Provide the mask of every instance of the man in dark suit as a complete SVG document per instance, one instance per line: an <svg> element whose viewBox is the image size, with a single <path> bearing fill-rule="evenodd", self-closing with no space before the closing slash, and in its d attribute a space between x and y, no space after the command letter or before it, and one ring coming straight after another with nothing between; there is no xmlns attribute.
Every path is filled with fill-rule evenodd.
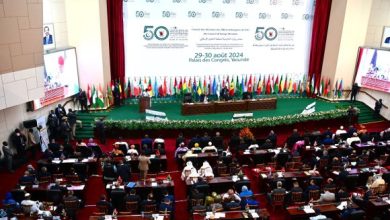
<svg viewBox="0 0 390 220"><path fill-rule="evenodd" d="M135 189L131 189L129 193L125 196L124 201L129 202L136 202L140 203L141 201L141 200L140 196L136 194L136 190Z"/></svg>
<svg viewBox="0 0 390 220"><path fill-rule="evenodd" d="M220 94L221 94L222 101L223 100L228 101L229 99L229 90L226 84L225 87L223 87Z"/></svg>
<svg viewBox="0 0 390 220"><path fill-rule="evenodd" d="M6 164L7 170L11 173L13 173L14 172L13 167L13 155L11 150L9 146L8 147L8 142L4 141L2 146L3 152L2 152L4 155L4 160Z"/></svg>
<svg viewBox="0 0 390 220"><path fill-rule="evenodd" d="M96 125L95 123L97 133L100 139L100 143L103 144L105 144L106 140L105 135L105 127L104 123L103 118L100 118L96 123Z"/></svg>
<svg viewBox="0 0 390 220"><path fill-rule="evenodd" d="M53 37L51 33L50 35L50 30L48 26L45 26L44 29L45 36L43 38L43 43L44 45L53 44Z"/></svg>
<svg viewBox="0 0 390 220"><path fill-rule="evenodd" d="M124 160L120 160L118 165L117 168L117 174L121 177L124 182L128 182L130 179L131 174L130 167L126 164L122 161Z"/></svg>
<svg viewBox="0 0 390 220"><path fill-rule="evenodd" d="M83 110L87 112L88 112L87 100L87 96L85 91L83 91L80 87L79 92L77 98L78 98L80 106L81 106L81 107L82 112Z"/></svg>
<svg viewBox="0 0 390 220"><path fill-rule="evenodd" d="M106 196L107 195L103 194L100 196L100 200L95 204L98 206L102 207L106 207L107 209L107 213L112 213L113 209L112 203L108 201Z"/></svg>
<svg viewBox="0 0 390 220"><path fill-rule="evenodd" d="M28 171L25 171L23 176L19 178L19 183L22 184L30 184L32 185L34 183L35 179L33 176L32 177Z"/></svg>
<svg viewBox="0 0 390 220"><path fill-rule="evenodd" d="M63 116L66 116L66 111L64 107L60 104L58 104L58 105L55 109L55 113L58 119L62 119Z"/></svg>
<svg viewBox="0 0 390 220"><path fill-rule="evenodd" d="M14 147L15 147L17 151L17 156L19 157L23 157L23 159L26 155L25 156L26 142L26 137L21 133L19 129L15 129L15 130L11 137L12 143Z"/></svg>
<svg viewBox="0 0 390 220"><path fill-rule="evenodd" d="M351 103L353 100L355 103L356 99L356 96L360 88L357 83L354 83L352 87L351 93L351 97L350 99Z"/></svg>

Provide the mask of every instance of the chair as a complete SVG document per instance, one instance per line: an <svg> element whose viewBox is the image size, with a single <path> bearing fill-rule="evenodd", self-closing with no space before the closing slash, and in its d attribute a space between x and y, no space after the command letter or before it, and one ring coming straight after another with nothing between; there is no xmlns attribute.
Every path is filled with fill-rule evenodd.
<svg viewBox="0 0 390 220"><path fill-rule="evenodd" d="M154 159L150 159L151 163L149 168L149 172L153 173L157 173L161 171L161 162L159 158L152 158Z"/></svg>
<svg viewBox="0 0 390 220"><path fill-rule="evenodd" d="M365 213L365 211L361 210L354 210L356 211L352 211L352 212L348 219L351 220L362 220L366 219L365 216L366 218Z"/></svg>
<svg viewBox="0 0 390 220"><path fill-rule="evenodd" d="M14 189L16 190L12 190L11 193L13 197L16 202L21 203L21 201L23 201L25 197L25 191L20 189Z"/></svg>
<svg viewBox="0 0 390 220"><path fill-rule="evenodd" d="M88 174L88 164L80 162L78 162L73 164L73 167L75 171L79 176L83 180L87 178Z"/></svg>
<svg viewBox="0 0 390 220"><path fill-rule="evenodd" d="M320 197L320 190L310 190L308 196L309 201L312 200L318 200Z"/></svg>
<svg viewBox="0 0 390 220"><path fill-rule="evenodd" d="M138 212L139 205L138 207L138 202L136 201L127 201L126 204L126 211L131 212L129 213L133 214Z"/></svg>
<svg viewBox="0 0 390 220"><path fill-rule="evenodd" d="M68 183L71 183L73 181L78 181L79 180L79 176L77 175L66 175L65 177Z"/></svg>
<svg viewBox="0 0 390 220"><path fill-rule="evenodd" d="M118 149L122 151L124 155L125 154L127 153L127 146L124 144L119 144Z"/></svg>
<svg viewBox="0 0 390 220"><path fill-rule="evenodd" d="M210 186L207 184L200 184L202 185L197 185L196 188L199 192L205 194L203 195L208 195L210 191Z"/></svg>
<svg viewBox="0 0 390 220"><path fill-rule="evenodd" d="M331 188L327 188L323 189L326 190L332 193L335 193L335 195L337 190L336 187L329 187Z"/></svg>
<svg viewBox="0 0 390 220"><path fill-rule="evenodd" d="M293 171L294 169L295 163L293 162L286 162L285 165L286 171Z"/></svg>
<svg viewBox="0 0 390 220"><path fill-rule="evenodd" d="M204 204L204 199L191 199L191 207L193 207L197 205Z"/></svg>
<svg viewBox="0 0 390 220"><path fill-rule="evenodd" d="M230 173L227 172L227 166L225 165L219 165L217 168L217 172L219 176L230 176Z"/></svg>
<svg viewBox="0 0 390 220"><path fill-rule="evenodd" d="M284 206L285 196L287 194L283 193L273 193L272 196L272 200L271 204L273 208L274 212L276 207L282 207Z"/></svg>
<svg viewBox="0 0 390 220"><path fill-rule="evenodd" d="M77 211L79 208L79 201L77 200L65 200L64 203L64 208L68 216L75 216Z"/></svg>
<svg viewBox="0 0 390 220"><path fill-rule="evenodd" d="M96 156L94 157L101 158L103 156L103 152L99 146L93 146L91 147L93 154Z"/></svg>
<svg viewBox="0 0 390 220"><path fill-rule="evenodd" d="M58 204L62 201L63 194L61 190L55 189L50 189L52 190L48 190L47 195L48 201L53 202L53 204L57 205Z"/></svg>
<svg viewBox="0 0 390 220"><path fill-rule="evenodd" d="M203 207L195 208L192 210L194 214L195 212L198 213L206 213L207 210L206 207L202 206Z"/></svg>
<svg viewBox="0 0 390 220"><path fill-rule="evenodd" d="M107 205L96 205L97 209L98 209L98 213L105 213L103 215L108 213L108 209Z"/></svg>
<svg viewBox="0 0 390 220"><path fill-rule="evenodd" d="M145 205L143 212L144 210L144 213L150 213L148 214L155 213L157 210L157 205L155 204L147 204L149 205Z"/></svg>
<svg viewBox="0 0 390 220"><path fill-rule="evenodd" d="M226 209L229 211L236 211L241 209L241 206L237 205L239 206L229 207Z"/></svg>
<svg viewBox="0 0 390 220"><path fill-rule="evenodd" d="M291 203L294 205L296 205L300 206L304 204L305 202L303 200L303 193L301 192L292 192L291 195Z"/></svg>
<svg viewBox="0 0 390 220"><path fill-rule="evenodd" d="M51 180L51 176L43 176L39 178L39 183L49 183Z"/></svg>
<svg viewBox="0 0 390 220"><path fill-rule="evenodd" d="M52 174L52 176L54 180L57 179L62 179L64 177L63 173L54 173L56 174Z"/></svg>
<svg viewBox="0 0 390 220"><path fill-rule="evenodd" d="M115 190L117 191L111 191L110 198L111 198L111 202L113 206L113 208L115 208L119 210L123 210L123 206L124 202L125 191L121 191Z"/></svg>

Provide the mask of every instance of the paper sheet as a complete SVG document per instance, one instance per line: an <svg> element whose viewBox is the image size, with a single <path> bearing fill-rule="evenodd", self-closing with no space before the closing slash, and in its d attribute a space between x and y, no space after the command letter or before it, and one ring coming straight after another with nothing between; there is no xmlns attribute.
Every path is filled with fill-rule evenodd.
<svg viewBox="0 0 390 220"><path fill-rule="evenodd" d="M313 209L309 206L304 206L304 212L310 214L311 213L315 213L314 209Z"/></svg>

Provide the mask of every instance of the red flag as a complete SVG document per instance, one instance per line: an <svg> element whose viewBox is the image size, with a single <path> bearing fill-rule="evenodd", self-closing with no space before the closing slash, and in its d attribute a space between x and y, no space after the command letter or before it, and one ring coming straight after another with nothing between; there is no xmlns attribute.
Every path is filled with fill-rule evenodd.
<svg viewBox="0 0 390 220"><path fill-rule="evenodd" d="M163 90L163 96L165 97L167 94L167 86L166 77L164 77Z"/></svg>
<svg viewBox="0 0 390 220"><path fill-rule="evenodd" d="M293 84L293 91L295 95L297 92L297 84L295 81Z"/></svg>
<svg viewBox="0 0 390 220"><path fill-rule="evenodd" d="M252 75L250 75L247 88L247 92L252 93Z"/></svg>
<svg viewBox="0 0 390 220"><path fill-rule="evenodd" d="M269 75L266 86L266 94L270 94L271 92L270 77L270 75Z"/></svg>
<svg viewBox="0 0 390 220"><path fill-rule="evenodd" d="M178 87L179 91L183 90L182 89L182 78L180 78L179 86Z"/></svg>
<svg viewBox="0 0 390 220"><path fill-rule="evenodd" d="M283 92L286 92L288 89L288 83L287 85L288 81L287 75L286 74L284 83L284 87L283 90L284 88Z"/></svg>

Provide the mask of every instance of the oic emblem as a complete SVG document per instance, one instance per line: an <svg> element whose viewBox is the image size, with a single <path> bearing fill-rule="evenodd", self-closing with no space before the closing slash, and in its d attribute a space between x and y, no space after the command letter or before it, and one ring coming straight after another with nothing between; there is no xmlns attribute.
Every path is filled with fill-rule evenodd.
<svg viewBox="0 0 390 220"><path fill-rule="evenodd" d="M169 32L167 28L163 26L160 26L156 28L155 31L155 37L159 40L164 40L168 38L169 34Z"/></svg>
<svg viewBox="0 0 390 220"><path fill-rule="evenodd" d="M272 28L267 28L265 32L265 37L266 39L272 41L270 40L274 40L277 36L277 30L275 28L271 27Z"/></svg>

